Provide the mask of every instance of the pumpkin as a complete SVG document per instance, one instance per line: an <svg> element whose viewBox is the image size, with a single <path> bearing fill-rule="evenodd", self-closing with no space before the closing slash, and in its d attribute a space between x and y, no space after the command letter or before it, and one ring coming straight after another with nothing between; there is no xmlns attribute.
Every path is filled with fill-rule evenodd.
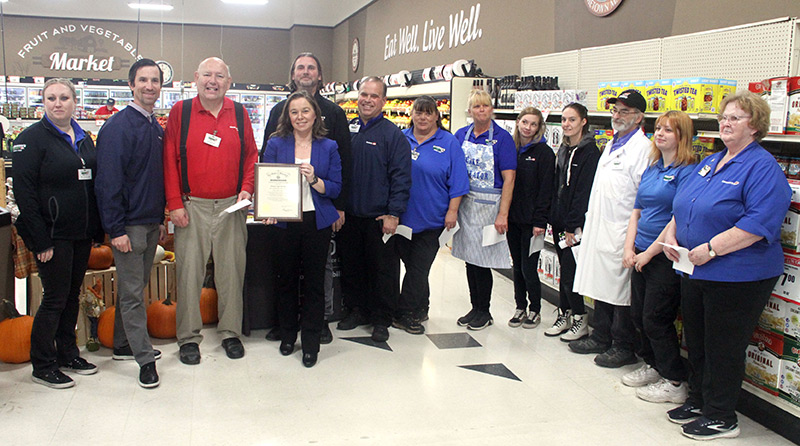
<svg viewBox="0 0 800 446"><path fill-rule="evenodd" d="M111 249L108 245L94 244L91 249L90 256L88 262L88 268L98 270L107 269L113 264L113 254Z"/></svg>
<svg viewBox="0 0 800 446"><path fill-rule="evenodd" d="M107 348L113 348L114 340L115 310L115 306L110 306L100 314L98 322L98 338L101 344Z"/></svg>
<svg viewBox="0 0 800 446"><path fill-rule="evenodd" d="M166 299L150 304L147 309L147 326L149 334L156 338L167 339L176 337L176 307L169 294Z"/></svg>
<svg viewBox="0 0 800 446"><path fill-rule="evenodd" d="M201 291L200 302L200 311L203 324L212 324L218 322L218 297L216 289L204 287Z"/></svg>
<svg viewBox="0 0 800 446"><path fill-rule="evenodd" d="M0 324L0 361L15 364L30 361L31 333L34 318L28 315L23 316L19 314L13 304L9 301L4 299L2 303L4 318Z"/></svg>

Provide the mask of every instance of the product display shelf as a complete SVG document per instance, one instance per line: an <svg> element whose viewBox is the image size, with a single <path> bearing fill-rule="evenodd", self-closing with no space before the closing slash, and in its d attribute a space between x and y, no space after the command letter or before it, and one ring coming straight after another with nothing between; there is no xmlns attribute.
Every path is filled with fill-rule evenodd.
<svg viewBox="0 0 800 446"><path fill-rule="evenodd" d="M763 141L767 141L787 143L800 144L800 135L795 135L767 134L763 139ZM697 136L702 137L719 138L719 131L706 131L702 130L697 132Z"/></svg>

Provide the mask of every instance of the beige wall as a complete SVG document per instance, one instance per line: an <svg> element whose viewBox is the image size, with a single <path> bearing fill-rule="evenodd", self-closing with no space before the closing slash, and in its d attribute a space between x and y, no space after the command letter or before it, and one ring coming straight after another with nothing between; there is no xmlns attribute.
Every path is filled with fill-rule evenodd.
<svg viewBox="0 0 800 446"><path fill-rule="evenodd" d="M291 29L291 41L289 53L289 63L282 67L285 73L283 82L288 82L288 78L291 65L296 55L305 52L310 52L318 57L323 68L323 78L325 82L333 79L332 75L333 35L333 28L305 26L296 26Z"/></svg>

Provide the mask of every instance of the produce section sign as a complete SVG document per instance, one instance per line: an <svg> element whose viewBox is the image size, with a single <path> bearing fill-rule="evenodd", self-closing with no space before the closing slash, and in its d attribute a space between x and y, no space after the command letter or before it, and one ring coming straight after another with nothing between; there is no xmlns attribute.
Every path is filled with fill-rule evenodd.
<svg viewBox="0 0 800 446"><path fill-rule="evenodd" d="M622 0L584 0L587 7L592 14L599 17L604 17L610 14L618 7Z"/></svg>
<svg viewBox="0 0 800 446"><path fill-rule="evenodd" d="M24 61L16 61L24 65L39 65L47 74L77 77L79 73L90 74L101 74L127 69L134 61L142 58L134 41L114 30L101 26L78 22L76 23L62 23L42 30L32 36L27 37L25 42L18 49L15 54Z"/></svg>
<svg viewBox="0 0 800 446"><path fill-rule="evenodd" d="M462 9L454 14L450 14L447 25L441 24L433 19L425 20L422 27L422 45L419 44L420 36L420 24L408 25L399 29L397 33L386 34L384 44L384 61L400 55L423 52L440 51L447 45L451 48L465 45L482 38L482 30L478 25L480 14L480 2L466 10Z"/></svg>

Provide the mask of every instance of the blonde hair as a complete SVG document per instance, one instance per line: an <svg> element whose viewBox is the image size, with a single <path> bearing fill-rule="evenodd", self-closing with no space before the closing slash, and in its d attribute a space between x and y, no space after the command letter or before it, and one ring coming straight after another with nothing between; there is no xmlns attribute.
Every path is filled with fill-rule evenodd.
<svg viewBox="0 0 800 446"><path fill-rule="evenodd" d="M694 164L697 161L692 149L692 141L694 134L694 130L693 123L689 115L681 111L669 111L656 118L655 127L664 122L668 123L673 130L677 134L678 145L675 159L673 163L675 167ZM661 152L656 146L653 141L650 155L651 165L657 163L663 157Z"/></svg>
<svg viewBox="0 0 800 446"><path fill-rule="evenodd" d="M754 138L759 143L767 133L769 129L771 109L766 101L758 95L744 89L724 98L721 102L719 110L718 118L721 118L725 109L729 103L733 103L739 106L742 110L750 115L749 126L756 131Z"/></svg>
<svg viewBox="0 0 800 446"><path fill-rule="evenodd" d="M527 107L519 113L516 119L517 124L514 129L513 138L515 144L518 148L522 146L519 128L519 122L525 115L533 115L538 117L539 121L539 126L537 132L533 136L532 141L536 142L540 141L544 134L546 129L546 125L541 111L533 107Z"/></svg>
<svg viewBox="0 0 800 446"><path fill-rule="evenodd" d="M54 78L47 81L44 85L42 89L42 96L44 96L47 89L51 86L55 84L60 84L66 86L70 91L72 95L72 99L76 101L76 96L77 96L75 87L73 83L69 80L65 78Z"/></svg>
<svg viewBox="0 0 800 446"><path fill-rule="evenodd" d="M473 89L470 93L468 101L468 108L470 109L476 105L485 105L491 107L492 105L492 99L488 92L482 89Z"/></svg>

